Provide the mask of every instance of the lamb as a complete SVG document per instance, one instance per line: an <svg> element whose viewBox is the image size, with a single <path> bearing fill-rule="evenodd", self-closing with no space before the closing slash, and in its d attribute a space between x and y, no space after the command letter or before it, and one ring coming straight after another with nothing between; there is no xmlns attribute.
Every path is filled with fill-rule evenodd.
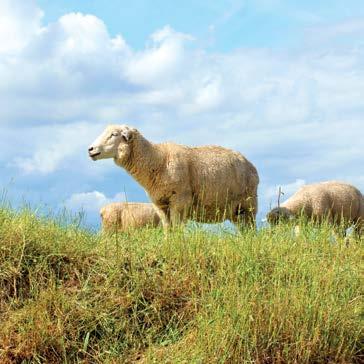
<svg viewBox="0 0 364 364"><path fill-rule="evenodd" d="M244 156L237 152L218 146L210 146L190 147L173 143L167 143L155 144L149 141L135 128L125 125L109 125L88 149L89 156L94 160L113 158L115 163L126 170L146 191L155 206L165 228L190 219L194 219L201 222L220 222L228 219L242 226L255 226L255 219L257 211L257 188L259 181L257 170Z"/></svg>
<svg viewBox="0 0 364 364"><path fill-rule="evenodd" d="M146 226L156 227L159 223L160 219L154 208L153 204L149 203L136 203L118 202L116 203L111 203L104 206L100 209L100 213L102 224L102 229L104 232L127 231L134 228L140 228Z"/></svg>
<svg viewBox="0 0 364 364"><path fill-rule="evenodd" d="M334 181L327 181L303 186L291 197L279 206L270 211L267 215L267 219L270 224L275 224L280 220L287 220L298 216L302 214L312 219L317 222L321 222L326 219L330 222L337 225L343 223L346 228L355 223L356 232L360 235L364 226L364 198L360 191L352 185L346 183Z"/></svg>

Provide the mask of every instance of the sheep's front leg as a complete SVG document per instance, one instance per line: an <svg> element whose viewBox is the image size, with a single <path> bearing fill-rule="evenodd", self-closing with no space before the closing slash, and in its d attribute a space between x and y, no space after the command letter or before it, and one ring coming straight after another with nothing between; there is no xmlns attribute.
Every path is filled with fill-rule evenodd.
<svg viewBox="0 0 364 364"><path fill-rule="evenodd" d="M252 229L256 229L256 225L255 216L249 213L246 213L239 217L238 222L238 227L241 233L243 234L247 232L248 230Z"/></svg>
<svg viewBox="0 0 364 364"><path fill-rule="evenodd" d="M182 223L183 223L184 219L184 211L179 210L176 208L171 208L170 214L171 216L171 223L174 228Z"/></svg>
<svg viewBox="0 0 364 364"><path fill-rule="evenodd" d="M177 194L172 196L170 200L170 219L173 226L176 226L181 224L185 222L187 218L188 213L188 209L191 207L192 201L192 194L188 193L183 193L185 194L179 195Z"/></svg>
<svg viewBox="0 0 364 364"><path fill-rule="evenodd" d="M174 226L178 225L181 220L181 216L178 210L174 209L173 208L169 206L165 206L161 207L155 205L155 209L159 216L162 223L163 228L166 238L168 235L168 233L172 226Z"/></svg>
<svg viewBox="0 0 364 364"><path fill-rule="evenodd" d="M167 207L162 207L155 205L154 206L154 207L157 213L160 218L164 231L166 231L170 228L171 224L169 208Z"/></svg>
<svg viewBox="0 0 364 364"><path fill-rule="evenodd" d="M239 207L235 216L233 216L233 220L237 225L240 231L243 233L248 229L255 229L256 227L256 215L255 210L249 207L245 209Z"/></svg>

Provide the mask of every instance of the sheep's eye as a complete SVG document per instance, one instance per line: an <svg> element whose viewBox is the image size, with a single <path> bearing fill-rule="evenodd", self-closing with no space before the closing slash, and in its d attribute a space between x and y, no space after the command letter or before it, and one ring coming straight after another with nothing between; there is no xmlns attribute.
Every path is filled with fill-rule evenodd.
<svg viewBox="0 0 364 364"><path fill-rule="evenodd" d="M114 136L116 136L114 137L118 136L118 133L116 132L115 132L111 134L110 138Z"/></svg>

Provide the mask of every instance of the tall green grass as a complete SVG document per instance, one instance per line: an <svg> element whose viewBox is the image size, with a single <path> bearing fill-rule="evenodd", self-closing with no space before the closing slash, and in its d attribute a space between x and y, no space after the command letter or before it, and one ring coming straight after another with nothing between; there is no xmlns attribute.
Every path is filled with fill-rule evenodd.
<svg viewBox="0 0 364 364"><path fill-rule="evenodd" d="M360 279L362 274L363 242L352 239L348 246L340 237L333 241L331 228L326 225L318 227L303 223L299 237L295 237L290 225L279 225L273 229L247 230L238 235L215 235L197 230L174 230L166 239L160 229L145 229L117 235L103 236L81 230L76 226L66 226L51 219L40 219L30 210L16 212L3 208L0 212L0 363L253 363L363 363L363 293Z"/></svg>

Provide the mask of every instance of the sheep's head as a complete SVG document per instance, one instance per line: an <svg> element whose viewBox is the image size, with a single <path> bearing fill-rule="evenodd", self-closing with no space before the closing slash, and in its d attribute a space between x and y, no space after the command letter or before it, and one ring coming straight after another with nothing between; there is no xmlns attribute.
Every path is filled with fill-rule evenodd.
<svg viewBox="0 0 364 364"><path fill-rule="evenodd" d="M130 153L131 149L130 145L137 133L137 130L133 128L126 125L108 125L102 133L91 145L88 149L89 156L94 160L111 158L124 159L128 157Z"/></svg>
<svg viewBox="0 0 364 364"><path fill-rule="evenodd" d="M280 221L286 221L290 220L293 216L291 212L286 208L282 207L278 207L273 209L266 215L268 223L272 225L274 225L278 223Z"/></svg>

